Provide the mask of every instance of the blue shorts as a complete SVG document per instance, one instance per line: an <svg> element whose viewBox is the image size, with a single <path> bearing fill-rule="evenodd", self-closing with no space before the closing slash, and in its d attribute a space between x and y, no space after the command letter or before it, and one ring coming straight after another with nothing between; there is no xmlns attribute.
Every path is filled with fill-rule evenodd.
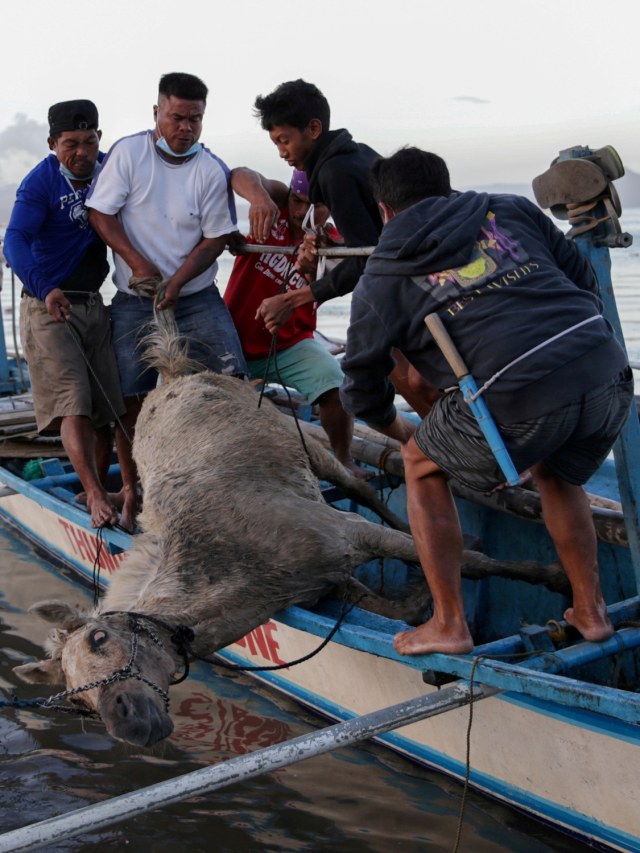
<svg viewBox="0 0 640 853"><path fill-rule="evenodd" d="M519 423L498 426L516 469L521 473L536 463L544 461L551 471L568 483L581 486L596 472L608 455L630 412L633 399L633 380L631 371L628 367L622 374L570 403L536 419ZM444 471L468 487L480 491L488 491L503 483L505 479L469 406L464 402L460 390L455 390L440 399L419 426L414 436L417 446Z"/></svg>
<svg viewBox="0 0 640 853"><path fill-rule="evenodd" d="M308 338L278 352L270 359L268 375L264 373L269 359L265 358L248 361L249 374L252 379L263 379L268 382L276 382L297 389L312 404L322 395L332 389L339 388L343 381L344 375L338 361L330 354L328 350L313 338Z"/></svg>
<svg viewBox="0 0 640 853"><path fill-rule="evenodd" d="M242 377L247 375L248 371L238 336L227 308L222 299L216 286L212 286L193 294L182 296L178 299L175 316L179 332L187 341L189 357L213 372ZM146 395L157 385L157 372L148 366L142 359L144 351L141 341L149 330L149 325L153 320L153 301L147 297L131 295L118 291L110 304L113 346L115 351L123 397Z"/></svg>

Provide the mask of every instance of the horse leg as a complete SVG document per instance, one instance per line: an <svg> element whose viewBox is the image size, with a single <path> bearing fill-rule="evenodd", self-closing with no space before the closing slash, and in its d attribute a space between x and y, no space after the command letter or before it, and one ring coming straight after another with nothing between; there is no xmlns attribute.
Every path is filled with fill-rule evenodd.
<svg viewBox="0 0 640 853"><path fill-rule="evenodd" d="M352 474L331 454L318 442L307 435L306 439L312 470L319 479L328 481L339 487L345 495L369 508L391 527L409 533L409 525L389 509L379 498L374 488L368 483Z"/></svg>

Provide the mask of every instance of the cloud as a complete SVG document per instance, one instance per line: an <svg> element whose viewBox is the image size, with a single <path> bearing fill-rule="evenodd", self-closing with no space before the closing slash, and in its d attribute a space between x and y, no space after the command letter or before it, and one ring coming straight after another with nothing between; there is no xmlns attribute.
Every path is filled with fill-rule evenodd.
<svg viewBox="0 0 640 853"><path fill-rule="evenodd" d="M48 125L28 118L24 113L17 113L12 124L0 131L0 181L17 182L41 159L47 154Z"/></svg>
<svg viewBox="0 0 640 853"><path fill-rule="evenodd" d="M486 104L491 102L486 99L481 98L474 96L454 96L451 100L461 101L478 104Z"/></svg>
<svg viewBox="0 0 640 853"><path fill-rule="evenodd" d="M48 128L46 124L37 122L22 113L16 113L14 123L0 132L0 149L3 153L12 151L17 152L22 152L39 156L46 145L48 134Z"/></svg>

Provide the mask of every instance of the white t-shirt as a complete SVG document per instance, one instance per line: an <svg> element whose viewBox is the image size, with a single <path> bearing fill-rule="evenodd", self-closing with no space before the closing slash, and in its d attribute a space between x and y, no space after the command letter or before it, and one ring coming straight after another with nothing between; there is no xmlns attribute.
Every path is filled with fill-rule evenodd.
<svg viewBox="0 0 640 853"><path fill-rule="evenodd" d="M143 256L156 265L165 278L172 276L202 238L215 238L237 230L237 219L227 166L205 147L186 162L173 164L164 159L156 149L152 130L121 139L112 146L88 195L85 206L109 215L117 215L131 243ZM217 262L185 285L180 292L185 295L200 291L214 282L218 267ZM116 285L120 291L132 293L128 285L132 269L114 252Z"/></svg>

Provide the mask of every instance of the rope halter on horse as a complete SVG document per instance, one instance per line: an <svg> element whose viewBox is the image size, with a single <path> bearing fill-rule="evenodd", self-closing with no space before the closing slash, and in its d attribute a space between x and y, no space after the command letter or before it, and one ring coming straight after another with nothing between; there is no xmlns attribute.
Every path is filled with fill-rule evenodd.
<svg viewBox="0 0 640 853"><path fill-rule="evenodd" d="M162 639L153 627L154 623L171 630L170 626L166 626L158 620L152 617L137 613L114 611L98 615L102 618L113 616L127 616L130 632L130 653L128 662L125 666L117 668L109 675L83 685L61 691L41 703L41 707L53 707L53 704L97 688L105 687L115 683L132 679L142 682L158 694L163 700L166 712L169 712L170 700L168 691L161 687L143 674L137 662L139 647L139 639L144 633L158 648L165 649ZM185 669L188 674L188 666L184 644L182 649L178 648L185 661ZM186 674L179 679L170 683L176 684L185 678ZM88 710L89 714L98 717L98 713ZM172 637L177 633L172 630Z"/></svg>

